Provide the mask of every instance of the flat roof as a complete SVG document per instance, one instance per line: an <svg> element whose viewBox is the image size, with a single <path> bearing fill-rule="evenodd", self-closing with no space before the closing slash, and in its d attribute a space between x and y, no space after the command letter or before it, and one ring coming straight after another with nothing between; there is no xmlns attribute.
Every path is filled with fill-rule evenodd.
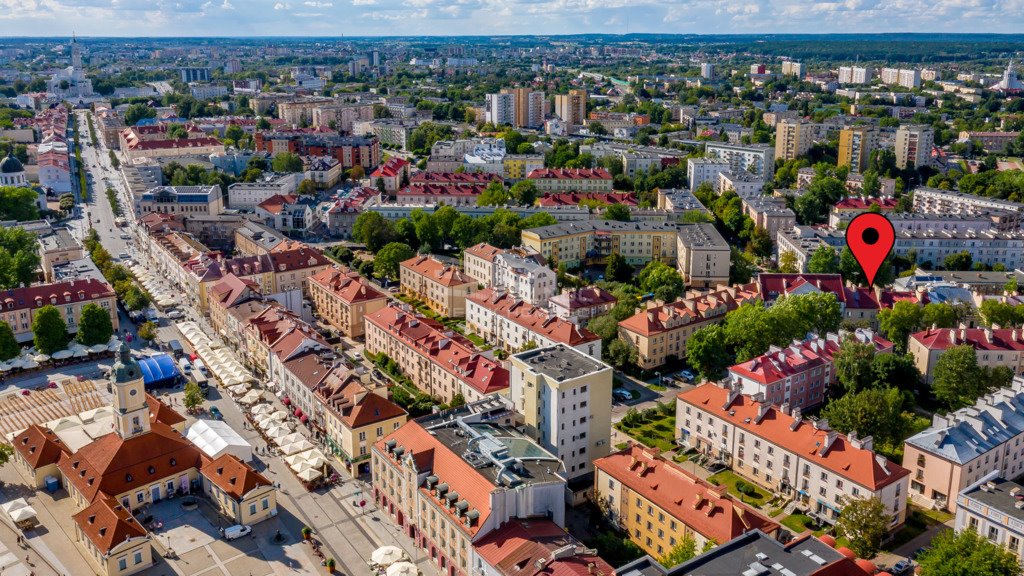
<svg viewBox="0 0 1024 576"><path fill-rule="evenodd" d="M981 481L965 489L962 494L967 497L1019 521L1024 521L1024 509L1016 507L1016 503L1024 500L1024 486L1015 482L998 477L985 481ZM1011 494L1014 489L1018 490L1016 494Z"/></svg>
<svg viewBox="0 0 1024 576"><path fill-rule="evenodd" d="M590 374L609 368L609 366L584 353L563 344L535 349L513 355L532 371L560 381L578 378Z"/></svg>
<svg viewBox="0 0 1024 576"><path fill-rule="evenodd" d="M544 239L574 234L602 232L618 232L623 233L638 232L677 232L679 225L673 223L663 222L637 221L625 222L606 220L595 220L593 221L573 221L535 228L527 230Z"/></svg>

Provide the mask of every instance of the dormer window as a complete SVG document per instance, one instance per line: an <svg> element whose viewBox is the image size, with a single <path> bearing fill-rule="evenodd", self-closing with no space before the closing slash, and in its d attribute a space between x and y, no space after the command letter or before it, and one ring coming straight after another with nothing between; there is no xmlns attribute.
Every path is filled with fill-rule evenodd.
<svg viewBox="0 0 1024 576"><path fill-rule="evenodd" d="M51 296L50 301L51 304L55 304L57 303L57 299L56 296Z"/></svg>

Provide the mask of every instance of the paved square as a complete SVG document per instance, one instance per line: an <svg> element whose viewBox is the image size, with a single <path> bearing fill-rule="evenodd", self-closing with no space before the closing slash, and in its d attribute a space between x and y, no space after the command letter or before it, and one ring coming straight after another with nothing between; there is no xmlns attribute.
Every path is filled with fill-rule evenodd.
<svg viewBox="0 0 1024 576"><path fill-rule="evenodd" d="M273 570L268 562L265 561L261 555L258 553L252 556L242 556L224 564L228 571L233 576L245 576L250 574L253 576L266 576L273 573Z"/></svg>

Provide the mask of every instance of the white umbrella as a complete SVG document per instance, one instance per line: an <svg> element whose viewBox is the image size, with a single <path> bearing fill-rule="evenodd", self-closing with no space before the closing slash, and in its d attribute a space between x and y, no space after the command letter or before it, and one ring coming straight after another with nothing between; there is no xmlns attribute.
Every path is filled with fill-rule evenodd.
<svg viewBox="0 0 1024 576"><path fill-rule="evenodd" d="M282 452L287 455L306 451L312 449L315 445L304 439L281 447Z"/></svg>
<svg viewBox="0 0 1024 576"><path fill-rule="evenodd" d="M105 352L109 349L106 345L100 344L89 347L89 352L94 353L100 353Z"/></svg>
<svg viewBox="0 0 1024 576"><path fill-rule="evenodd" d="M72 351L73 352L75 352L82 349L86 349L86 347L81 344L77 342L72 342L68 349Z"/></svg>
<svg viewBox="0 0 1024 576"><path fill-rule="evenodd" d="M70 349L66 349L55 352L52 356L53 359L60 360L66 359L72 357L73 353ZM106 349L105 345L103 349Z"/></svg>
<svg viewBox="0 0 1024 576"><path fill-rule="evenodd" d="M32 369L38 367L38 363L32 360L27 360L29 361L23 362L22 367L26 369Z"/></svg>
<svg viewBox="0 0 1024 576"><path fill-rule="evenodd" d="M234 395L239 396L243 394L248 391L249 386L244 383L229 387L229 391Z"/></svg>
<svg viewBox="0 0 1024 576"><path fill-rule="evenodd" d="M283 421L287 419L287 413L281 410L279 410L270 415L274 420Z"/></svg>
<svg viewBox="0 0 1024 576"><path fill-rule="evenodd" d="M11 370L12 368L10 365L5 362L0 362L0 372L6 372Z"/></svg>
<svg viewBox="0 0 1024 576"><path fill-rule="evenodd" d="M408 558L403 550L397 546L387 545L379 548L371 554L371 562L382 567L386 567Z"/></svg>
<svg viewBox="0 0 1024 576"><path fill-rule="evenodd" d="M249 390L246 394L241 397L238 401L243 404L252 404L258 401L261 397L260 393L254 390Z"/></svg>
<svg viewBox="0 0 1024 576"><path fill-rule="evenodd" d="M315 468L320 469L324 467L327 463L327 459L323 454L316 450L311 450L305 461Z"/></svg>
<svg viewBox="0 0 1024 576"><path fill-rule="evenodd" d="M391 565L387 568L386 576L419 576L420 573L417 567L412 563L402 561L404 562L398 562Z"/></svg>
<svg viewBox="0 0 1024 576"><path fill-rule="evenodd" d="M33 359L36 362L42 363L46 362L50 360L50 356L46 354L41 353L34 356Z"/></svg>
<svg viewBox="0 0 1024 576"><path fill-rule="evenodd" d="M281 446L297 442L305 438L299 432L294 432L283 437L275 439L275 443Z"/></svg>
<svg viewBox="0 0 1024 576"><path fill-rule="evenodd" d="M265 430L275 426L279 425L277 421L273 419L267 414L261 414L256 417L256 422L258 427Z"/></svg>
<svg viewBox="0 0 1024 576"><path fill-rule="evenodd" d="M88 356L89 352L87 348L81 348L77 350L73 353L74 358L75 357L84 357Z"/></svg>
<svg viewBox="0 0 1024 576"><path fill-rule="evenodd" d="M275 425L267 429L265 432L269 438L273 439L288 435L290 431L287 427L279 425Z"/></svg>
<svg viewBox="0 0 1024 576"><path fill-rule="evenodd" d="M296 453L285 457L285 462L294 468L299 464L306 461L306 457L310 452L303 452L301 453Z"/></svg>
<svg viewBox="0 0 1024 576"><path fill-rule="evenodd" d="M270 404L262 403L263 404L258 404L252 407L250 411L253 415L257 415L268 414L273 412L273 408Z"/></svg>
<svg viewBox="0 0 1024 576"><path fill-rule="evenodd" d="M9 368L24 368L25 361L22 358L18 357L13 359L9 363Z"/></svg>
<svg viewBox="0 0 1024 576"><path fill-rule="evenodd" d="M300 479L306 482L310 482L322 476L321 472L315 469L311 468L306 469L301 471L297 475Z"/></svg>

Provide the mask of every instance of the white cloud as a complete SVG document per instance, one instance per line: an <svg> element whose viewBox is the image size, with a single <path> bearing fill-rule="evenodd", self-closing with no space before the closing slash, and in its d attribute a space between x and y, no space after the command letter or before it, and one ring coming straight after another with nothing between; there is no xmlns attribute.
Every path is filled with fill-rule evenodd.
<svg viewBox="0 0 1024 576"><path fill-rule="evenodd" d="M276 10L287 10L291 8L290 4L279 2L278 2L274 4L273 9Z"/></svg>
<svg viewBox="0 0 1024 576"><path fill-rule="evenodd" d="M229 0L223 0L223 2L221 6L222 9L227 10L234 10L235 8L233 4L231 4Z"/></svg>
<svg viewBox="0 0 1024 576"><path fill-rule="evenodd" d="M354 6L360 6L375 5L377 4L377 0L352 0L351 4Z"/></svg>
<svg viewBox="0 0 1024 576"><path fill-rule="evenodd" d="M306 6L316 8L323 8L332 7L334 3L330 2L307 1L303 3Z"/></svg>

